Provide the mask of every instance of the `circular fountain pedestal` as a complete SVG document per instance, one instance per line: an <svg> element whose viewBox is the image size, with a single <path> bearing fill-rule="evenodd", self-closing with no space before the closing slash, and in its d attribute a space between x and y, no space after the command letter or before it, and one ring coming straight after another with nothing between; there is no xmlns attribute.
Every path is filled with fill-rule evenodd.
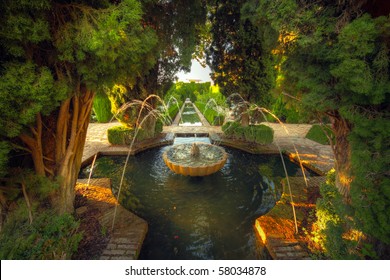
<svg viewBox="0 0 390 280"><path fill-rule="evenodd" d="M214 173L220 170L225 164L227 159L227 155L224 149L221 147L210 144L197 142L199 143L186 143L173 146L163 154L163 159L166 165L175 173L187 176L206 176Z"/></svg>

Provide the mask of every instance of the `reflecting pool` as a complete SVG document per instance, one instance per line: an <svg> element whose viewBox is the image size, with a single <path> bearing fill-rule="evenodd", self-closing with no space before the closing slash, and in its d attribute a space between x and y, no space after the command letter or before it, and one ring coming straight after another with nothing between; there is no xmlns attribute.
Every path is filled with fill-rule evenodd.
<svg viewBox="0 0 390 280"><path fill-rule="evenodd" d="M228 154L228 159L224 167L219 171L209 176L201 177L188 177L176 174L169 170L163 161L162 156L167 147L148 150L131 157L126 170L125 180L122 188L120 201L122 205L146 220L149 225L149 231L140 255L140 259L259 259L258 248L253 227L256 218L268 212L279 198L281 191L279 184L281 178L285 177L280 155L253 155L235 149L225 148ZM116 194L126 157L117 157L102 157L97 159L93 173L93 178L106 177L112 178L114 192ZM299 173L299 167L285 158L289 176ZM88 177L89 166L82 172L81 177Z"/></svg>

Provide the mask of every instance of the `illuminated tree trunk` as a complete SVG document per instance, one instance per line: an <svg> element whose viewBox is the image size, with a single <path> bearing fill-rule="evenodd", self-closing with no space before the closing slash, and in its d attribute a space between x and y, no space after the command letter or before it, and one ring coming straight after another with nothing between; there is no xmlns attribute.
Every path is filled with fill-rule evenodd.
<svg viewBox="0 0 390 280"><path fill-rule="evenodd" d="M92 103L94 94L83 86L79 86L77 93L72 97L67 99L62 102L59 110L44 119L39 114L37 117L36 125L30 128L31 132L20 136L21 139L29 149L33 160L35 171L38 175L42 175L58 181L60 187L51 196L51 205L60 213L71 213L74 209L74 188L81 165L84 145L92 107Z"/></svg>
<svg viewBox="0 0 390 280"><path fill-rule="evenodd" d="M352 179L351 174L351 153L350 144L348 139L351 129L351 125L337 113L331 116L333 131L335 135L335 144L333 148L336 164L336 186L346 202L350 202L350 187Z"/></svg>
<svg viewBox="0 0 390 280"><path fill-rule="evenodd" d="M81 95L75 95L69 101L67 100L62 104L57 121L57 131L55 155L55 162L61 164L55 171L56 176L59 176L60 184L58 200L53 202L60 213L73 212L74 192L74 188L81 165L84 146L90 117L92 107L92 103L94 94L85 88L80 90Z"/></svg>

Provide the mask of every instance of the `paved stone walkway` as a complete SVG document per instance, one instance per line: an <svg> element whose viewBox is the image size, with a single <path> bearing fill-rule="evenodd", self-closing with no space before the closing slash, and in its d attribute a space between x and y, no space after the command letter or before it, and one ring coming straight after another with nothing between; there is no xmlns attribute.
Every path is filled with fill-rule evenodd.
<svg viewBox="0 0 390 280"><path fill-rule="evenodd" d="M302 163L323 176L325 174L334 167L334 159L333 152L330 145L323 145L305 138L312 125L306 124L286 124L282 125L274 123L265 123L274 130L274 143L278 145L289 157L299 163L299 158Z"/></svg>
<svg viewBox="0 0 390 280"><path fill-rule="evenodd" d="M99 259L106 260L112 259L119 260L130 260L138 258L140 251L148 229L148 225L146 221L137 216L118 204L116 199L111 190L111 180L107 178L101 178L97 179L91 179L88 185L88 179L78 179L76 186L76 192L87 200L85 205L75 210L79 217L88 212L90 216L92 212L94 217L98 220L103 229L107 230L110 235L110 240Z"/></svg>

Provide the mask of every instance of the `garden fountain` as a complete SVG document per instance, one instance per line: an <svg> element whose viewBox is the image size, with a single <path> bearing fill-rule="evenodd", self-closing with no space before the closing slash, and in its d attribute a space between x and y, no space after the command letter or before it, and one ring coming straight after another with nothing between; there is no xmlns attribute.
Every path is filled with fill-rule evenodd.
<svg viewBox="0 0 390 280"><path fill-rule="evenodd" d="M187 176L206 176L214 173L220 170L226 162L227 158L227 154L223 148L212 144L197 142L191 143L186 143L172 146L171 148L164 152L163 159L166 165L175 173Z"/></svg>
<svg viewBox="0 0 390 280"><path fill-rule="evenodd" d="M134 140L131 144L126 158L102 158L97 160L96 177L113 177L113 190L118 200L127 208L148 221L150 230L141 253L140 259L235 259L258 258L253 229L253 220L270 211L280 196L281 190L277 183L288 174L295 174L300 167L285 160L278 145L281 161L274 155L252 155L231 149L205 143L199 143L199 138L187 138L192 142L176 144L170 147L164 147L148 150L133 157L130 157ZM138 116L140 128L145 124L146 119L157 115L156 111L144 103L139 102L141 108L150 111L145 117ZM248 109L268 113L265 109L255 106ZM111 228L114 228L116 208ZM179 176L175 173L181 174L187 176ZM138 105L135 101L131 104Z"/></svg>

